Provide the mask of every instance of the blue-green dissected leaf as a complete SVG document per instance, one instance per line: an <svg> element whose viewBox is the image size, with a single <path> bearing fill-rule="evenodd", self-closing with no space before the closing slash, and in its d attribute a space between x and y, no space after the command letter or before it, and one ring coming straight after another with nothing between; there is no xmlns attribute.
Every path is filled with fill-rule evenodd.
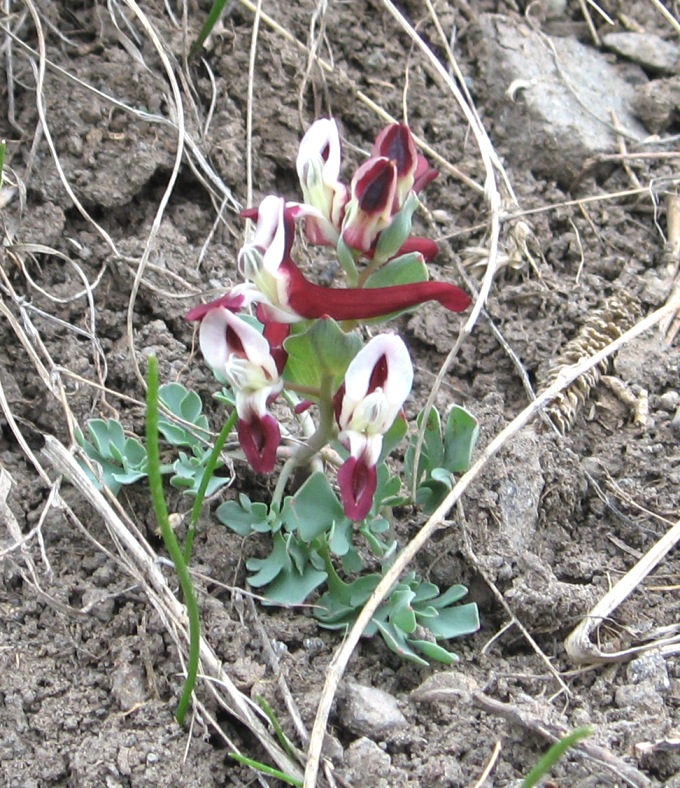
<svg viewBox="0 0 680 788"><path fill-rule="evenodd" d="M385 642L390 649L402 657L422 666L428 666L427 661L418 656L415 651L411 648L404 633L389 623L384 623L376 620L376 625Z"/></svg>
<svg viewBox="0 0 680 788"><path fill-rule="evenodd" d="M447 665L453 664L460 659L457 655L445 649L439 645L430 641L424 640L409 639L409 643L420 651L428 658Z"/></svg>
<svg viewBox="0 0 680 788"><path fill-rule="evenodd" d="M314 539L330 529L334 522L345 519L343 508L332 489L326 476L321 472L317 472L308 478L295 495L286 499L283 511L283 518L286 524L296 529L300 539L305 542L310 542Z"/></svg>
<svg viewBox="0 0 680 788"><path fill-rule="evenodd" d="M411 606L411 602L416 594L408 587L401 588L397 587L391 594L388 602L390 610L389 617L390 622L397 628L405 633L410 634L414 632L417 625L416 614Z"/></svg>
<svg viewBox="0 0 680 788"><path fill-rule="evenodd" d="M307 565L301 573L289 570L282 571L270 585L266 588L264 593L269 601L281 604L297 605L303 603L312 592L326 580L327 572L317 569L311 565Z"/></svg>
<svg viewBox="0 0 680 788"><path fill-rule="evenodd" d="M181 383L170 383L160 387L159 392L159 401L169 409L177 418L196 426L200 434L207 432L209 426L207 418L202 413L202 403L198 394L185 388ZM199 437L182 424L161 413L158 426L159 431L167 441L176 446L187 446L200 452L204 444Z"/></svg>
<svg viewBox="0 0 680 788"><path fill-rule="evenodd" d="M249 577L248 581L251 586L258 588L266 585L272 582L283 569L289 570L292 566L292 562L288 552L288 545L285 537L281 533L274 535L273 542L273 549L269 556L263 559L255 558L251 558L246 562L246 566L249 571L255 572L254 576Z"/></svg>
<svg viewBox="0 0 680 788"><path fill-rule="evenodd" d="M467 587L461 584L456 584L447 589L446 591L436 598L430 597L432 605L437 608L443 608L453 604L461 600L467 595L468 591Z"/></svg>
<svg viewBox="0 0 680 788"><path fill-rule="evenodd" d="M314 321L309 328L300 333L292 333L284 343L284 348L289 354L284 373L286 380L302 385L318 388L324 374L332 375L338 386L351 361L361 348L362 344L360 337L356 333L343 331L337 322L330 317Z"/></svg>
<svg viewBox="0 0 680 788"><path fill-rule="evenodd" d="M445 455L444 460L441 464L454 473L463 473L469 468L472 454L475 447L479 432L479 425L477 419L467 410L457 405L452 407L448 415L444 439L445 443Z"/></svg>
<svg viewBox="0 0 680 788"><path fill-rule="evenodd" d="M144 446L135 438L126 438L122 425L116 420L93 419L88 424L88 429L92 442L87 441L81 431L76 429L76 438L86 455L99 467L99 473L93 474L84 462L80 463L82 468L99 490L104 486L108 487L114 495L118 494L123 485L134 483L147 475L147 455Z"/></svg>
<svg viewBox="0 0 680 788"><path fill-rule="evenodd" d="M88 422L87 427L92 439L93 445L103 458L112 458L111 445L119 447L121 453L124 449L125 437L122 425L115 420L94 419Z"/></svg>
<svg viewBox="0 0 680 788"><path fill-rule="evenodd" d="M178 459L172 465L173 475L170 480L170 484L177 489L181 489L192 496L197 494L206 471L205 460L205 455L201 458L180 451ZM207 485L206 496L211 496L231 480L227 477L213 475Z"/></svg>
<svg viewBox="0 0 680 788"><path fill-rule="evenodd" d="M451 639L476 632L480 625L478 609L474 602L439 610L439 616L435 619L427 619L427 629L437 638Z"/></svg>
<svg viewBox="0 0 680 788"><path fill-rule="evenodd" d="M262 519L259 515L251 510L247 512L241 504L233 500L222 502L215 512L218 520L239 535L244 537L249 535L254 530L260 531L258 527L263 524ZM268 528L268 524L265 517L264 523Z"/></svg>
<svg viewBox="0 0 680 788"><path fill-rule="evenodd" d="M331 552L338 557L342 557L346 555L351 548L352 544L353 527L353 523L344 517L342 520L335 522L331 528L328 541Z"/></svg>

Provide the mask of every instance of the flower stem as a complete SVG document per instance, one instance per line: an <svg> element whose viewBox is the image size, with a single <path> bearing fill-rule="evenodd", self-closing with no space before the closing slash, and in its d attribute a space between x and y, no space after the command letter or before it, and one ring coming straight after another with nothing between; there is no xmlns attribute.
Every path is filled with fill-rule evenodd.
<svg viewBox="0 0 680 788"><path fill-rule="evenodd" d="M278 478L271 502L272 507L280 507L286 485L293 471L298 467L308 464L312 459L328 442L334 431L334 415L332 398L333 374L324 374L319 389L319 423L317 429L309 438L307 442L301 445L285 463Z"/></svg>
<svg viewBox="0 0 680 788"><path fill-rule="evenodd" d="M158 430L159 411L158 404L158 364L155 356L150 356L149 361L147 397L146 402L146 434L149 484L154 509L163 540L175 567L184 599L189 621L189 653L187 665L187 676L175 715L177 722L181 725L184 720L190 703L198 672L200 627L199 613L190 574L181 549L170 523L162 483Z"/></svg>

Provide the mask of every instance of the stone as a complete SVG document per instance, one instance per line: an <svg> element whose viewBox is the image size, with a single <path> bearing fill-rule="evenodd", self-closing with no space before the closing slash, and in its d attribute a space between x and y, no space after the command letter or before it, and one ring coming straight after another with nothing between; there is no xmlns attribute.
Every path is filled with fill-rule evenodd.
<svg viewBox="0 0 680 788"><path fill-rule="evenodd" d="M675 76L667 78L653 80L643 85L636 87L632 103L633 110L651 133L657 134L667 130L672 126L680 121L680 113L677 109L680 105L680 77Z"/></svg>
<svg viewBox="0 0 680 788"><path fill-rule="evenodd" d="M339 707L340 720L344 727L359 736L364 736L377 739L384 739L390 734L407 726L407 721L399 708L398 702L396 698L383 690L354 683L349 683L345 688Z"/></svg>
<svg viewBox="0 0 680 788"><path fill-rule="evenodd" d="M548 176L567 188L581 172L586 162L601 154L616 152L616 133L612 127L611 112L615 112L620 125L630 140L639 142L648 134L630 109L635 89L622 76L606 55L583 44L573 37L552 38L532 28L524 22L493 14L481 14L478 23L480 55L490 97L494 104L488 109L492 140L504 141L508 157L515 166L524 166L539 175Z"/></svg>
<svg viewBox="0 0 680 788"><path fill-rule="evenodd" d="M450 671L441 671L430 676L418 687L410 693L410 699L417 702L444 702L453 703L457 706L466 703L470 703L472 693L478 689L477 681L455 669Z"/></svg>
<svg viewBox="0 0 680 788"><path fill-rule="evenodd" d="M390 769L391 763L390 756L385 752L373 741L366 737L361 737L353 742L347 749L344 756L344 764L346 768L344 775L353 785L367 785L376 786L382 784L376 781L381 778L385 779L385 773ZM389 782L383 784L388 787Z"/></svg>
<svg viewBox="0 0 680 788"><path fill-rule="evenodd" d="M648 71L664 74L672 74L677 72L680 58L680 50L677 45L658 36L651 34L630 32L626 31L609 33L602 36L603 45L620 56L637 63Z"/></svg>
<svg viewBox="0 0 680 788"><path fill-rule="evenodd" d="M671 685L666 661L662 654L653 652L648 652L630 662L627 666L626 674L629 682L635 685L645 682L649 683L656 692L662 693L670 691Z"/></svg>

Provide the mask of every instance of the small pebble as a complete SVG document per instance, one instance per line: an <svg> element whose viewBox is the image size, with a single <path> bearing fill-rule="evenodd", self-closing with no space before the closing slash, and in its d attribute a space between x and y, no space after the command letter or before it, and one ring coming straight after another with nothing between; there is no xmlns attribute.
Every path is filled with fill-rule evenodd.
<svg viewBox="0 0 680 788"><path fill-rule="evenodd" d="M658 400L659 408L667 412L672 412L676 410L680 404L680 393L674 390L670 390L661 395Z"/></svg>
<svg viewBox="0 0 680 788"><path fill-rule="evenodd" d="M408 723L401 711L396 698L383 690L354 683L347 684L339 709L340 719L345 728L358 735L372 738L383 739L396 730L406 727Z"/></svg>

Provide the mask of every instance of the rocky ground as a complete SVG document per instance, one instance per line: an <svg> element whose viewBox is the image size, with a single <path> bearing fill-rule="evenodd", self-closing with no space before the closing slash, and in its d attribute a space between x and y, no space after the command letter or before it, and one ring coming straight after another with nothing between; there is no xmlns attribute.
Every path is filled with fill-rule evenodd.
<svg viewBox="0 0 680 788"><path fill-rule="evenodd" d="M350 163L359 162L388 115L409 121L441 175L427 190L418 228L441 242L432 275L478 290L491 257L497 268L485 308L444 377L437 404L461 403L482 423L477 456L566 366L598 351L668 302L680 258L678 175L680 64L677 30L657 2L448 2L405 2L400 8L435 58L415 46L385 2L263 4L251 69L255 9L244 0L232 2L198 60L185 59L209 4L113 3L106 5L46 2L3 6L4 53L0 137L8 140L0 214L3 231L0 366L0 773L6 786L214 786L278 783L229 758L231 749L273 764L266 726L245 701L263 695L295 745L304 750L331 660L342 639L301 610L263 608L244 595L246 562L259 548L223 528L210 511L241 489L264 501L272 486L235 460L236 481L204 512L192 562L200 595L206 675L197 690L197 714L184 729L173 719L186 651L174 573L167 565L144 483L131 486L96 510L92 496L63 479L45 440L73 447L75 429L95 417L116 417L131 436L144 434L143 375L149 353L158 355L162 382L178 381L202 395L212 427L219 430L221 407L211 400L215 382L199 357L186 310L232 282L243 230L237 209L274 191L299 200L294 164L299 139L316 116L333 114L343 128ZM455 666L422 668L402 660L377 639L360 641L333 702L320 786L509 786L527 774L551 741L577 726L591 725L594 733L553 770L554 784L567 786L680 785L680 672L676 658L679 559L671 550L628 584L617 605L584 617L678 521L680 506L680 353L667 319L636 335L556 402L551 424L536 416L488 462L450 517L417 555L414 568L441 586L465 583L483 621L478 634L448 644L461 658ZM417 412L466 319L428 305L397 323L414 356L418 376L409 412ZM426 518L407 509L394 525L402 545L414 536ZM593 620L584 658L564 641L583 620ZM168 487L181 536L191 500ZM457 98L462 88L478 118L476 135Z"/></svg>

